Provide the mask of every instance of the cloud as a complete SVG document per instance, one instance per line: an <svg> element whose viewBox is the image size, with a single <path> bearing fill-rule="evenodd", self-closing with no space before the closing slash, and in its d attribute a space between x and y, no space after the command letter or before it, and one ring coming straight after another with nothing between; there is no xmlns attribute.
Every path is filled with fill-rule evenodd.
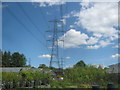
<svg viewBox="0 0 120 90"><path fill-rule="evenodd" d="M67 56L66 59L70 59L72 57Z"/></svg>
<svg viewBox="0 0 120 90"><path fill-rule="evenodd" d="M98 41L98 39L94 37L90 37L88 41L87 40L87 44L96 44Z"/></svg>
<svg viewBox="0 0 120 90"><path fill-rule="evenodd" d="M87 44L86 39L88 39L88 36L84 33L79 32L81 31L76 31L75 29L71 29L64 34L64 35L59 38L59 46L62 47L63 47L63 41L60 40L64 40L64 47L67 48L78 48L80 45Z"/></svg>
<svg viewBox="0 0 120 90"><path fill-rule="evenodd" d="M63 18L70 18L70 14L66 14L68 15L64 15Z"/></svg>
<svg viewBox="0 0 120 90"><path fill-rule="evenodd" d="M102 34L98 33L95 33L92 35L99 38L102 37Z"/></svg>
<svg viewBox="0 0 120 90"><path fill-rule="evenodd" d="M61 20L65 26L66 23L66 19L64 18Z"/></svg>
<svg viewBox="0 0 120 90"><path fill-rule="evenodd" d="M66 3L60 0L32 0L33 3L38 3L36 5L40 7L44 7L56 5L60 5Z"/></svg>
<svg viewBox="0 0 120 90"><path fill-rule="evenodd" d="M101 34L103 36L112 36L113 34L117 34L118 31L113 27L117 26L118 20L118 12L117 7L118 9L117 5L118 7L117 3L92 3L92 5L88 4L88 1L85 6L85 2L83 6L83 3L81 3L82 9L81 8L80 12L76 13L75 16L78 17L78 21L75 22L76 24L80 26L82 25L82 27L86 29L88 32L92 32L94 34ZM88 8L83 8L86 7Z"/></svg>
<svg viewBox="0 0 120 90"><path fill-rule="evenodd" d="M97 68L101 67L103 70L106 66L102 64L93 64L93 66L95 66Z"/></svg>
<svg viewBox="0 0 120 90"><path fill-rule="evenodd" d="M38 58L49 58L47 59L51 58L51 55L47 54L43 55L38 56Z"/></svg>
<svg viewBox="0 0 120 90"><path fill-rule="evenodd" d="M120 54L116 54L111 56L113 59L118 58L120 58Z"/></svg>
<svg viewBox="0 0 120 90"><path fill-rule="evenodd" d="M101 47L104 47L108 45L113 44L108 41L106 41L102 40L98 42L98 44L87 46L87 49L97 49ZM94 41L94 40L93 39L93 41Z"/></svg>
<svg viewBox="0 0 120 90"><path fill-rule="evenodd" d="M74 25L71 25L68 27L73 28L74 28Z"/></svg>
<svg viewBox="0 0 120 90"><path fill-rule="evenodd" d="M86 44L85 44L87 49L97 49L103 47L105 47L111 44L112 44L114 43L110 43L113 41L117 39L118 39L118 32L117 28L114 28L118 26L118 7L117 3L114 2L110 3L103 3L105 2L97 3L83 2L79 4L82 6L79 12L70 13L68 16L73 16L77 18L77 19L74 23L74 24L83 28L87 31L87 34L86 35L89 36L88 34L91 33L91 37L88 37L88 38L87 42L85 39ZM78 46L81 45L80 42Z"/></svg>
<svg viewBox="0 0 120 90"><path fill-rule="evenodd" d="M99 42L101 47L105 47L106 46L111 44L113 44L109 42L111 41L106 41L102 40Z"/></svg>
<svg viewBox="0 0 120 90"><path fill-rule="evenodd" d="M87 46L87 49L97 49L101 47L98 45L92 45L94 46L90 45L92 46Z"/></svg>
<svg viewBox="0 0 120 90"><path fill-rule="evenodd" d="M67 31L63 36L59 37L59 41L58 39L59 43L58 41L60 47L62 48L63 46L63 41L61 40L64 40L64 48L79 48L83 45L86 47L84 48L91 49L98 49L98 48L107 46L113 43L110 42L110 40L101 40L97 37L90 37L86 34L85 33L81 33L81 31L78 31L74 29L71 29Z"/></svg>
<svg viewBox="0 0 120 90"><path fill-rule="evenodd" d="M116 44L118 45L113 46L113 48L120 48L120 43Z"/></svg>

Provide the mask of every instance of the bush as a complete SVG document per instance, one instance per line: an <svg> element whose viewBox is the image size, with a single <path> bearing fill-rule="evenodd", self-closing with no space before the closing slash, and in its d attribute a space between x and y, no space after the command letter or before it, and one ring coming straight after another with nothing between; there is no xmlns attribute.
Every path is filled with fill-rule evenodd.
<svg viewBox="0 0 120 90"><path fill-rule="evenodd" d="M12 81L18 82L18 81L22 80L22 76L17 72L2 72L2 80L5 81L9 82Z"/></svg>

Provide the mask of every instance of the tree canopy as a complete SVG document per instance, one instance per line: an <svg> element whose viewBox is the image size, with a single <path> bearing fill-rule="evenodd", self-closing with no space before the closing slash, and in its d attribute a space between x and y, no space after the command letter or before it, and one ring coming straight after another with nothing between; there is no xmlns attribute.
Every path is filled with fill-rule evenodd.
<svg viewBox="0 0 120 90"><path fill-rule="evenodd" d="M2 67L22 67L26 65L26 56L25 58L24 54L20 54L19 52L14 52L16 53L11 54L9 50L8 52L4 51L6 52L2 53Z"/></svg>
<svg viewBox="0 0 120 90"><path fill-rule="evenodd" d="M86 65L84 61L82 60L78 62L73 66L76 67L85 67Z"/></svg>

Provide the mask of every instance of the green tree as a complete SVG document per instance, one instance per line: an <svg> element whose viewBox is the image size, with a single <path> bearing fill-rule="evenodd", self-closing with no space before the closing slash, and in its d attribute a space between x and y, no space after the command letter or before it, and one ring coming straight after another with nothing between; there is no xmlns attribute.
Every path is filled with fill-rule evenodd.
<svg viewBox="0 0 120 90"><path fill-rule="evenodd" d="M79 61L76 65L75 63L74 67L85 67L86 65L82 59L81 61Z"/></svg>
<svg viewBox="0 0 120 90"><path fill-rule="evenodd" d="M6 50L2 55L2 66L7 67L9 67L11 64L11 56L10 51L6 52Z"/></svg>
<svg viewBox="0 0 120 90"><path fill-rule="evenodd" d="M45 68L47 66L44 64L40 64L38 68Z"/></svg>
<svg viewBox="0 0 120 90"><path fill-rule="evenodd" d="M0 68L2 65L2 52L0 48Z"/></svg>
<svg viewBox="0 0 120 90"><path fill-rule="evenodd" d="M22 67L26 65L26 59L24 55L22 54L18 54L20 53L16 52L12 54L12 59L11 57L12 61L12 65L15 67Z"/></svg>
<svg viewBox="0 0 120 90"><path fill-rule="evenodd" d="M49 67L48 67L44 64L40 64L38 68L49 69Z"/></svg>

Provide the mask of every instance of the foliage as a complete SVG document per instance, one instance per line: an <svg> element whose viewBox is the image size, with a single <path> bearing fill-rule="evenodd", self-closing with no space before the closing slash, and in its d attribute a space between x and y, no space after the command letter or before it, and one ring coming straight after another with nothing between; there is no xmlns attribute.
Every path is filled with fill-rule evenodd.
<svg viewBox="0 0 120 90"><path fill-rule="evenodd" d="M82 84L87 82L87 83L91 84L95 84L97 82L99 84L104 83L104 81L106 78L106 74L104 70L98 69L94 67L90 66L91 67L84 67L86 68L78 67L69 69L65 71L66 76L65 74L65 80L68 80L69 82L76 83L81 83Z"/></svg>
<svg viewBox="0 0 120 90"><path fill-rule="evenodd" d="M2 80L4 81L8 81L8 82L12 81L16 81L16 82L22 79L22 76L17 72L2 72Z"/></svg>
<svg viewBox="0 0 120 90"><path fill-rule="evenodd" d="M91 88L92 85L100 85L101 88L106 88L108 83L113 83L117 85L117 87L120 87L120 86L117 81L119 79L115 77L119 77L118 74L114 74L106 73L106 68L104 69L100 68L102 67L96 68L96 67L91 65L87 65L82 61L81 61L77 63L74 67L65 69L63 70L64 78L63 80L56 80L58 79L53 80L52 75L51 77L50 73L46 73L44 69L43 71L29 71L31 70L26 71L22 71L18 73L8 72L3 72L3 81L14 81L15 79L15 82L22 80L28 82L35 81L37 81L35 82L40 81L45 84L46 83L48 84L49 83L52 88ZM46 68L46 66L45 65L41 65L40 69L41 68ZM54 68L54 72L59 69ZM47 71L48 71L50 70L45 70Z"/></svg>
<svg viewBox="0 0 120 90"><path fill-rule="evenodd" d="M49 69L51 69L45 65L46 64L40 64L38 68Z"/></svg>
<svg viewBox="0 0 120 90"><path fill-rule="evenodd" d="M26 59L24 55L17 52L16 52L12 54L11 55L10 51L6 52L6 50L3 54L2 52L2 67L22 67L26 65Z"/></svg>
<svg viewBox="0 0 120 90"><path fill-rule="evenodd" d="M82 59L81 61L79 61L76 65L75 63L74 67L85 67L86 65Z"/></svg>
<svg viewBox="0 0 120 90"><path fill-rule="evenodd" d="M12 54L12 58L11 58L13 66L19 67L23 67L26 63L26 59L24 55L22 54L18 54L20 53L16 52Z"/></svg>
<svg viewBox="0 0 120 90"><path fill-rule="evenodd" d="M25 72L27 71L21 71L20 74L23 78L25 80L29 81L36 80L34 81L40 80L44 82L44 81L48 81L48 83L51 79L51 75L48 73L43 72L45 71L33 71L35 72L28 70L30 71Z"/></svg>
<svg viewBox="0 0 120 90"><path fill-rule="evenodd" d="M39 80L46 83L50 83L49 82L51 79L51 75L48 73L43 72L45 71L33 71L35 72L31 71L20 71L22 72L17 73L19 72L2 72L2 80L5 81L9 81L7 82L12 81L16 81L16 82L21 80L26 81L34 81L32 80L36 81L40 81Z"/></svg>
<svg viewBox="0 0 120 90"><path fill-rule="evenodd" d="M11 56L10 51L6 52L6 50L2 55L2 65L4 66L8 66L9 67L11 63Z"/></svg>

